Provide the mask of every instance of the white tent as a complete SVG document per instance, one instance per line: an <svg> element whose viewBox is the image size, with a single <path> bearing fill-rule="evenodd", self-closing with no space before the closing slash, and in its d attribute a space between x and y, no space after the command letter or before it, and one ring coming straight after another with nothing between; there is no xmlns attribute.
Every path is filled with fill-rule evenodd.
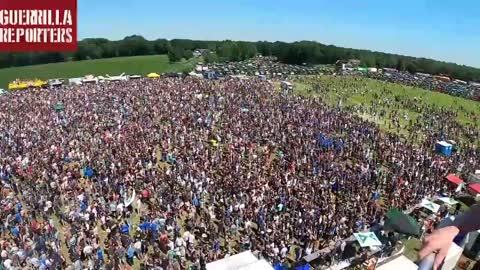
<svg viewBox="0 0 480 270"><path fill-rule="evenodd" d="M98 83L98 78L93 75L86 75L82 80L83 83Z"/></svg>
<svg viewBox="0 0 480 270"><path fill-rule="evenodd" d="M260 260L250 251L246 251L220 260L209 263L205 266L207 270L266 270L273 270L273 267L264 261Z"/></svg>
<svg viewBox="0 0 480 270"><path fill-rule="evenodd" d="M448 205L454 205L459 203L459 202L452 198L448 197L441 197L437 199L443 202Z"/></svg>
<svg viewBox="0 0 480 270"><path fill-rule="evenodd" d="M63 83L63 81L59 79L52 79L48 81L48 84L51 86L61 86Z"/></svg>
<svg viewBox="0 0 480 270"><path fill-rule="evenodd" d="M273 270L273 268L267 261L263 260L258 260L258 261L238 268L238 270Z"/></svg>
<svg viewBox="0 0 480 270"><path fill-rule="evenodd" d="M437 213L439 211L440 207L441 206L437 204L430 201L426 199L423 199L421 203L421 206L433 212L433 213Z"/></svg>
<svg viewBox="0 0 480 270"><path fill-rule="evenodd" d="M126 76L125 77L125 73L120 74L122 75L115 76L111 76L107 74L106 73L106 78L104 78L108 81L126 81L130 78Z"/></svg>
<svg viewBox="0 0 480 270"><path fill-rule="evenodd" d="M83 78L81 77L79 78L72 78L68 79L69 84L76 85L81 85L82 83Z"/></svg>
<svg viewBox="0 0 480 270"><path fill-rule="evenodd" d="M189 73L189 76L201 78L203 78L203 75L199 73L197 73L193 71Z"/></svg>

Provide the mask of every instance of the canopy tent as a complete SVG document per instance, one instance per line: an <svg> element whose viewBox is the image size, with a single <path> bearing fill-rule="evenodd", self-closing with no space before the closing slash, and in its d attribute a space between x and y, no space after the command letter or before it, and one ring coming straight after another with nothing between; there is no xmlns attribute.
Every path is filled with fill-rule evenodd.
<svg viewBox="0 0 480 270"><path fill-rule="evenodd" d="M22 89L28 88L28 87L27 83L23 82L12 82L14 83L9 83L8 88L9 90L13 90Z"/></svg>
<svg viewBox="0 0 480 270"><path fill-rule="evenodd" d="M81 77L77 77L79 78L70 78L68 79L68 83L74 85L81 85L82 83L83 78Z"/></svg>
<svg viewBox="0 0 480 270"><path fill-rule="evenodd" d="M237 269L239 270L273 270L272 266L266 261L264 260L259 260L255 262L241 267Z"/></svg>
<svg viewBox="0 0 480 270"><path fill-rule="evenodd" d="M377 237L374 232L367 232L365 233L354 233L354 235L356 239L359 243L361 247L368 247L381 246L382 244Z"/></svg>
<svg viewBox="0 0 480 270"><path fill-rule="evenodd" d="M83 79L82 80L83 83L98 83L98 78L93 75L89 74L90 75L85 75Z"/></svg>
<svg viewBox="0 0 480 270"><path fill-rule="evenodd" d="M225 258L209 263L205 266L207 270L254 270L252 269L259 270L273 270L273 267L264 261L257 259L254 254L250 251L246 251L241 253Z"/></svg>
<svg viewBox="0 0 480 270"><path fill-rule="evenodd" d="M459 178L459 177L454 174L449 174L446 178L448 181L454 184L459 185L463 183L463 180Z"/></svg>
<svg viewBox="0 0 480 270"><path fill-rule="evenodd" d="M388 230L392 230L396 232L408 235L419 236L421 235L421 230L420 226L416 220L412 217L408 215L397 209L390 209L386 215L386 221L384 227L384 229Z"/></svg>
<svg viewBox="0 0 480 270"><path fill-rule="evenodd" d="M147 74L147 77L150 78L158 78L161 76L159 74L155 73L151 73Z"/></svg>
<svg viewBox="0 0 480 270"><path fill-rule="evenodd" d="M480 194L480 183L476 183L468 185L468 188L472 191L478 194Z"/></svg>
<svg viewBox="0 0 480 270"><path fill-rule="evenodd" d="M63 80L59 79L52 79L48 81L48 84L51 86L61 86L63 84Z"/></svg>
<svg viewBox="0 0 480 270"><path fill-rule="evenodd" d="M439 211L440 207L441 206L437 204L426 199L423 199L421 203L421 206L433 212L433 213L437 213Z"/></svg>
<svg viewBox="0 0 480 270"><path fill-rule="evenodd" d="M104 79L107 81L126 81L130 78L124 74L126 73L123 73L117 76L111 76L107 74L106 73L106 77Z"/></svg>
<svg viewBox="0 0 480 270"><path fill-rule="evenodd" d="M452 198L448 197L441 197L437 199L439 200L446 204L451 206L452 205L458 204L459 202Z"/></svg>
<svg viewBox="0 0 480 270"><path fill-rule="evenodd" d="M47 85L48 82L47 81L37 80L33 82L33 86L36 87L42 87L46 85Z"/></svg>

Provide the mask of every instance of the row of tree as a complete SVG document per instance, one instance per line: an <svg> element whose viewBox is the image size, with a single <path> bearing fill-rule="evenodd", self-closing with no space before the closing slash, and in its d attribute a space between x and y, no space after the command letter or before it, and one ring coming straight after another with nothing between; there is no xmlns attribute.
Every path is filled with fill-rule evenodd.
<svg viewBox="0 0 480 270"><path fill-rule="evenodd" d="M281 62L293 64L332 64L341 59L359 59L364 67L386 67L413 72L421 72L433 74L443 74L467 81L480 81L480 69L467 66L426 59L371 51L337 47L310 41L305 41L289 43L281 42L249 42L224 40L226 41L205 41L181 39L175 39L171 40L161 39L150 41L138 35L133 35L118 41L111 41L103 38L85 39L78 43L78 51L69 53L48 52L11 53L7 52L0 53L0 68L58 62L140 55L167 54L172 62L185 58L191 58L195 49L208 49L216 54L205 54L205 62L239 61L247 59L258 54L266 56L276 56Z"/></svg>

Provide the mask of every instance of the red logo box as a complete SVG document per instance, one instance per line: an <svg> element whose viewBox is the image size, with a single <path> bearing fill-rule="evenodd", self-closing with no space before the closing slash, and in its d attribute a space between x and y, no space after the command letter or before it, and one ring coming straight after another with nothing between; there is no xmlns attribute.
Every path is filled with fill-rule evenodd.
<svg viewBox="0 0 480 270"><path fill-rule="evenodd" d="M0 0L0 51L75 51L77 48L77 0Z"/></svg>

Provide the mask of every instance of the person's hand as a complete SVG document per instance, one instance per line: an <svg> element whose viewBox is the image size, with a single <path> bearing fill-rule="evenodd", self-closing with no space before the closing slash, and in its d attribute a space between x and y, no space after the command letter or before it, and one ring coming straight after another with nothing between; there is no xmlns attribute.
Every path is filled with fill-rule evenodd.
<svg viewBox="0 0 480 270"><path fill-rule="evenodd" d="M437 270L440 265L443 261L447 254L449 249L452 244L453 240L459 232L458 228L454 226L449 226L436 230L431 234L425 237L423 249L419 253L419 257L422 259L427 256L433 252L438 252L435 257L434 265L433 269Z"/></svg>

